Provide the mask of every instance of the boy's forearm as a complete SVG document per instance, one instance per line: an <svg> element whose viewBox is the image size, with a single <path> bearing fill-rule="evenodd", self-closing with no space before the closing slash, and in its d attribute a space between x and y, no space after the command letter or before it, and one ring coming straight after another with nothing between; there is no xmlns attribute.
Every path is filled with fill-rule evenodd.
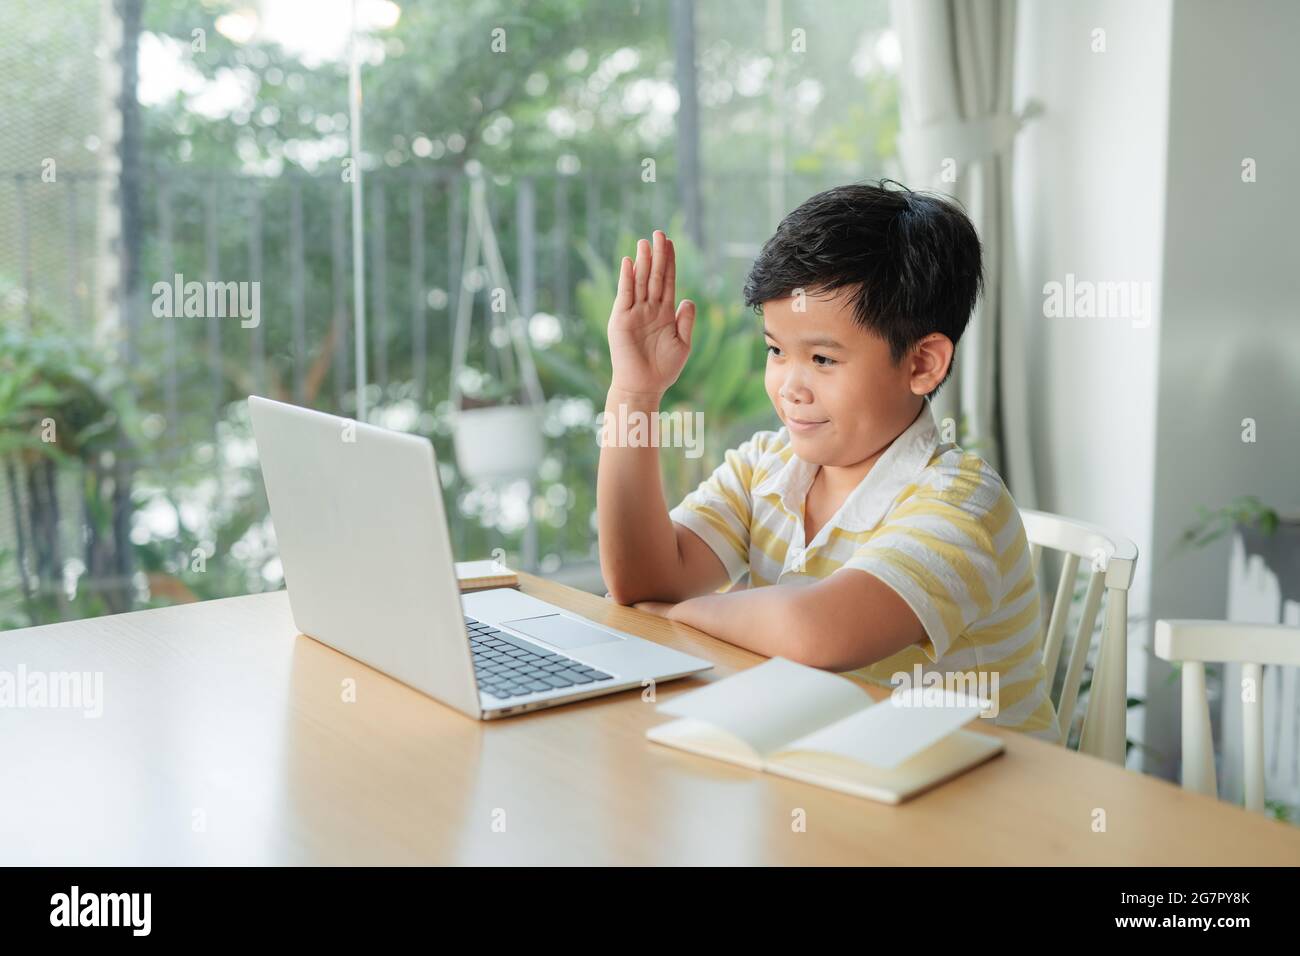
<svg viewBox="0 0 1300 956"><path fill-rule="evenodd" d="M795 587L772 586L745 590L698 596L677 604L667 612L668 618L691 626L720 639L768 657L778 656L801 663L809 663L807 629Z"/></svg>
<svg viewBox="0 0 1300 956"><path fill-rule="evenodd" d="M666 612L666 618L684 623L726 641L767 656L779 656L805 665L835 671L853 670L883 660L909 646L926 641L926 630L904 599L881 580L855 570L808 585L771 585L739 592L703 595L678 603Z"/></svg>
<svg viewBox="0 0 1300 956"><path fill-rule="evenodd" d="M626 604L641 600L675 600L680 558L675 532L665 503L660 474L659 449L650 445L619 447L617 424L635 411L651 415L659 411L659 397L610 388L606 402L606 436L600 451L597 480L598 543L602 573L615 601Z"/></svg>

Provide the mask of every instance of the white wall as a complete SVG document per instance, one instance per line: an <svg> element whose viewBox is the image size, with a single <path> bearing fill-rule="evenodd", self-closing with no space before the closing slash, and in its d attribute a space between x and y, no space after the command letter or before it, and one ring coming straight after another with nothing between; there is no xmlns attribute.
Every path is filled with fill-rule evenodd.
<svg viewBox="0 0 1300 956"><path fill-rule="evenodd" d="M1174 5L1164 263L1165 293L1160 337L1155 447L1152 617L1225 617L1229 541L1180 559L1166 557L1182 529L1194 519L1197 505L1217 507L1242 494L1254 494L1284 513L1300 513L1300 194L1296 189L1300 162L1300 57L1300 5L1290 0L1256 0L1247 4L1220 4L1203 0L1180 0ZM1174 773L1179 748L1177 700L1168 694L1149 714L1148 742L1166 758L1147 765L1158 772ZM1168 687L1166 665L1159 661L1149 674L1150 690ZM1246 156L1257 161L1257 182L1243 184L1240 165ZM1242 442L1242 419L1257 422L1257 442Z"/></svg>
<svg viewBox="0 0 1300 956"><path fill-rule="evenodd" d="M1027 126L1017 144L1013 185L1029 363L1030 427L1040 509L1065 514L1125 533L1138 545L1139 557L1129 614L1144 615L1150 590L1158 361L1165 206L1171 4L1165 0L1137 4L1120 0L1082 3L1053 1L1019 4L1015 101L1018 108L1031 98L1041 101L1046 112ZM1044 284L1066 281L1067 273L1091 282L1151 282L1153 313L1145 318L1044 318ZM1146 686L1146 626L1130 624L1129 687L1140 695ZM1142 737L1141 712L1130 714L1129 737ZM1105 52L1094 52L1097 29L1104 30Z"/></svg>

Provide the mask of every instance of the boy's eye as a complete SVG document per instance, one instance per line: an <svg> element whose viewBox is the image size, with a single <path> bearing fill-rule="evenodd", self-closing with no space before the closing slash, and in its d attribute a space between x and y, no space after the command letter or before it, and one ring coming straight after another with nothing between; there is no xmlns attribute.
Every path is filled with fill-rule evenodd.
<svg viewBox="0 0 1300 956"><path fill-rule="evenodd" d="M779 347L769 344L766 347L767 353L770 355L774 355L780 352Z"/></svg>
<svg viewBox="0 0 1300 956"><path fill-rule="evenodd" d="M814 363L819 364L823 367L829 367L836 364L835 360L823 355L814 355L813 357Z"/></svg>

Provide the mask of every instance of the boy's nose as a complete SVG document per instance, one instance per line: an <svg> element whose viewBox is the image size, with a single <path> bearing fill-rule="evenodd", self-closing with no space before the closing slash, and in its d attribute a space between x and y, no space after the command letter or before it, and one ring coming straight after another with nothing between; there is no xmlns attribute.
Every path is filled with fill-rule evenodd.
<svg viewBox="0 0 1300 956"><path fill-rule="evenodd" d="M807 403L811 400L811 396L808 390L800 384L794 381L788 381L779 387L778 394L781 399L791 404L803 404Z"/></svg>

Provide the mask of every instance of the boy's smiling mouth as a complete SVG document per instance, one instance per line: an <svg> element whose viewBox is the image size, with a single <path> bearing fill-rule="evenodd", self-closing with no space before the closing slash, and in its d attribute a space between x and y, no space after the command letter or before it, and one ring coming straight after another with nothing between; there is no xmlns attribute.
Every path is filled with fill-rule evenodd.
<svg viewBox="0 0 1300 956"><path fill-rule="evenodd" d="M787 415L786 418L786 424L792 431L799 432L806 432L814 430L821 425L826 424L829 420L803 420Z"/></svg>

